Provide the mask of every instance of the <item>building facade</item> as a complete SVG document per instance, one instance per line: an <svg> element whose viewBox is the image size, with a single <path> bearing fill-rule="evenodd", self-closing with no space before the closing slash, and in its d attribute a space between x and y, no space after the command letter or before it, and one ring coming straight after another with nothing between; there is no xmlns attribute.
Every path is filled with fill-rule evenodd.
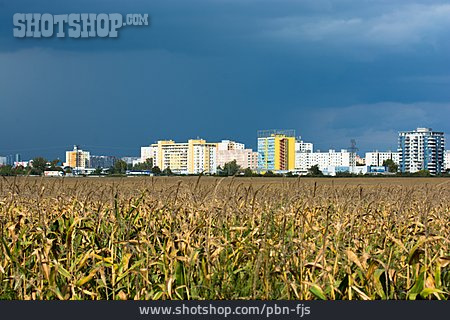
<svg viewBox="0 0 450 320"><path fill-rule="evenodd" d="M252 170L256 170L258 165L258 153L253 151L252 149L246 149L244 144L228 140L223 140L217 144L217 166L223 167L227 163L231 162L235 160L237 165L244 169L248 168Z"/></svg>
<svg viewBox="0 0 450 320"><path fill-rule="evenodd" d="M302 137L298 137L295 142L295 152L298 153L303 152L312 153L313 151L313 143L305 142L300 138Z"/></svg>
<svg viewBox="0 0 450 320"><path fill-rule="evenodd" d="M392 160L394 163L398 165L400 160L400 153L398 152L386 151L387 152L374 151L372 152L367 152L365 155L365 165L370 166L374 166L378 167L383 166L384 161L388 160Z"/></svg>
<svg viewBox="0 0 450 320"><path fill-rule="evenodd" d="M153 152L153 148L150 146L144 146L146 147L141 147L141 153L140 162L142 163L146 162L146 160L155 158L154 157Z"/></svg>
<svg viewBox="0 0 450 320"><path fill-rule="evenodd" d="M332 149L327 152L304 152L296 154L296 166L295 171L301 174L307 173L309 168L313 166L317 165L321 171L329 170L329 167L356 167L356 157L351 155L353 154L344 148L338 152Z"/></svg>
<svg viewBox="0 0 450 320"><path fill-rule="evenodd" d="M235 150L243 150L245 149L245 145L243 143L239 143L234 141L228 140L222 140L221 142L217 143L217 149L218 151Z"/></svg>
<svg viewBox="0 0 450 320"><path fill-rule="evenodd" d="M163 170L167 168L170 168L172 172L180 174L188 174L188 143L176 143L172 140L163 140L151 145L153 157L154 166L156 166Z"/></svg>
<svg viewBox="0 0 450 320"><path fill-rule="evenodd" d="M19 154L13 154L15 155L0 156L0 165L5 165L14 166L15 164L15 162L21 162L21 155Z"/></svg>
<svg viewBox="0 0 450 320"><path fill-rule="evenodd" d="M204 173L215 174L217 171L217 161L216 163L217 155L217 143L208 143L204 140L200 139L201 140L188 140L188 174L197 174Z"/></svg>
<svg viewBox="0 0 450 320"><path fill-rule="evenodd" d="M169 168L173 172L179 174L196 174L205 173L214 174L217 170L217 163L216 159L217 155L217 143L209 143L202 139L192 139L185 143L177 143L172 140L163 140L151 145L150 148L145 151L153 160L154 165L159 167L162 170Z"/></svg>
<svg viewBox="0 0 450 320"><path fill-rule="evenodd" d="M13 155L9 155L5 158L7 158L7 165L14 166L14 163L17 162L21 162L22 158L21 160L21 155L19 154L15 154Z"/></svg>
<svg viewBox="0 0 450 320"><path fill-rule="evenodd" d="M366 159L362 157L357 154L356 153L355 159L356 165L359 166L365 166L366 164Z"/></svg>
<svg viewBox="0 0 450 320"><path fill-rule="evenodd" d="M413 173L422 170L427 170L434 175L444 172L444 162L445 142L444 133L434 131L430 128L417 128L416 130L410 131L399 132L398 151L400 153L399 164L399 170L404 173Z"/></svg>
<svg viewBox="0 0 450 320"><path fill-rule="evenodd" d="M71 167L72 168L79 169L90 168L90 154L88 151L84 151L80 149L79 150L79 146L75 145L73 150L71 151L66 151L66 159L65 166Z"/></svg>
<svg viewBox="0 0 450 320"><path fill-rule="evenodd" d="M123 161L129 165L133 165L133 166L141 162L141 158L140 157L128 156L124 156L126 157L122 157L119 159Z"/></svg>
<svg viewBox="0 0 450 320"><path fill-rule="evenodd" d="M93 168L108 168L113 167L117 160L117 158L113 156L101 156L91 155L90 158L90 167Z"/></svg>
<svg viewBox="0 0 450 320"><path fill-rule="evenodd" d="M444 156L444 167L446 171L450 170L450 150L446 150Z"/></svg>
<svg viewBox="0 0 450 320"><path fill-rule="evenodd" d="M311 154L313 151L313 145L312 143L308 143L304 142L300 137L296 140L295 145L295 170L299 173L306 173L308 168L307 165L311 158Z"/></svg>
<svg viewBox="0 0 450 320"><path fill-rule="evenodd" d="M291 171L295 169L295 142L296 142L294 130L263 130L258 132L258 170L262 172L268 171L272 171L276 172L281 171Z"/></svg>

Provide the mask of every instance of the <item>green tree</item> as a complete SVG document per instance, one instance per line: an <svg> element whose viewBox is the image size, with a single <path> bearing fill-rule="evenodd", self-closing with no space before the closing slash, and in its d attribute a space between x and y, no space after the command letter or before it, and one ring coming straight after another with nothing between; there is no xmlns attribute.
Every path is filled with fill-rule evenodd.
<svg viewBox="0 0 450 320"><path fill-rule="evenodd" d="M10 176L14 175L13 169L12 166L8 165L3 165L5 166L0 166L0 176Z"/></svg>
<svg viewBox="0 0 450 320"><path fill-rule="evenodd" d="M117 160L119 161L116 161L112 169L112 173L115 174L125 174L127 170L128 166L126 162L122 160Z"/></svg>
<svg viewBox="0 0 450 320"><path fill-rule="evenodd" d="M32 160L32 169L31 173L33 174L42 175L45 170L46 170L47 166L47 162L48 162L45 158L41 157L37 157Z"/></svg>
<svg viewBox="0 0 450 320"><path fill-rule="evenodd" d="M169 167L167 167L167 168L163 170L162 174L168 176L174 175L173 174L173 173Z"/></svg>
<svg viewBox="0 0 450 320"><path fill-rule="evenodd" d="M383 161L383 166L388 167L388 171L392 173L394 173L398 171L398 166L392 159L388 159Z"/></svg>
<svg viewBox="0 0 450 320"><path fill-rule="evenodd" d="M61 159L55 159L51 161L50 164L50 168L55 168L59 166L60 160Z"/></svg>
<svg viewBox="0 0 450 320"><path fill-rule="evenodd" d="M312 167L308 169L308 174L306 175L311 176L317 177L318 176L323 176L323 174L321 170L320 170L318 165L313 165Z"/></svg>
<svg viewBox="0 0 450 320"><path fill-rule="evenodd" d="M17 166L13 168L12 167L13 175L23 175L28 173L28 170L22 166Z"/></svg>
<svg viewBox="0 0 450 320"><path fill-rule="evenodd" d="M51 161L48 170L53 171L64 171L60 165L60 159L55 159Z"/></svg>
<svg viewBox="0 0 450 320"><path fill-rule="evenodd" d="M263 176L268 177L275 177L277 176L273 171L269 170L263 174L265 175Z"/></svg>
<svg viewBox="0 0 450 320"><path fill-rule="evenodd" d="M146 161L142 163L135 164L133 167L133 170L145 171L146 170L151 170L153 166L153 160L151 159L146 159Z"/></svg>
<svg viewBox="0 0 450 320"><path fill-rule="evenodd" d="M236 160L234 160L230 162L224 164L224 167L222 171L224 175L229 176L233 176L237 174L240 170L240 166L237 164Z"/></svg>
<svg viewBox="0 0 450 320"><path fill-rule="evenodd" d="M413 172L413 176L426 177L427 177L431 176L430 172L427 170L422 170L418 171L414 173Z"/></svg>
<svg viewBox="0 0 450 320"><path fill-rule="evenodd" d="M155 175L160 175L161 173L161 171L159 167L158 166L154 166L153 168L152 166L151 172Z"/></svg>
<svg viewBox="0 0 450 320"><path fill-rule="evenodd" d="M253 171L249 168L248 168L244 170L244 176L247 177L252 177L253 175Z"/></svg>

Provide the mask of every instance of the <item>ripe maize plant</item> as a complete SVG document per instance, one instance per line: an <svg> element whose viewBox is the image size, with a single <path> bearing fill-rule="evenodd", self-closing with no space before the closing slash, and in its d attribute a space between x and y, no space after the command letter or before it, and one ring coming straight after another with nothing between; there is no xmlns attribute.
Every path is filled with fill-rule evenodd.
<svg viewBox="0 0 450 320"><path fill-rule="evenodd" d="M76 299L201 299L328 299L332 300L421 299L448 300L450 290L450 182L438 179L425 183L418 179L398 179L388 183L380 179L338 179L173 177L167 178L21 178L0 178L0 299Z"/></svg>

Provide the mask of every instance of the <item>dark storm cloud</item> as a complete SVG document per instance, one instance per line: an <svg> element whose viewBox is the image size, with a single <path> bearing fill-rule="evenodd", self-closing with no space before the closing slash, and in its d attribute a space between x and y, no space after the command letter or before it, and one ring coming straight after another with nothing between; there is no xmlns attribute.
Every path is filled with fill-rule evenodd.
<svg viewBox="0 0 450 320"><path fill-rule="evenodd" d="M356 138L361 150L395 148L397 131L425 125L449 132L450 125L441 119L449 118L450 92L449 34L450 28L450 5L443 1L292 1L221 0L187 1L29 1L0 1L0 104L2 111L1 135L15 137L0 142L0 154L18 148L31 157L31 147L69 146L74 143L111 148L91 149L94 153L138 154L138 146L163 138L185 139L198 136L213 140L224 138L238 139L254 147L256 130L264 128L292 128L322 149L347 147L351 138ZM78 12L113 13L150 13L151 27L122 28L118 39L18 39L12 37L12 15L16 12L47 12L56 14ZM48 156L62 156L64 150L47 151Z"/></svg>

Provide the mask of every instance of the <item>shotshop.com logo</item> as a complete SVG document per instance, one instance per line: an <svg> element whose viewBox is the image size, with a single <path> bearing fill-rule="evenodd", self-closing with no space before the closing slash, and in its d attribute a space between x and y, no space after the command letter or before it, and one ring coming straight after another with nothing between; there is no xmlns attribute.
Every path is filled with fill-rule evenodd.
<svg viewBox="0 0 450 320"><path fill-rule="evenodd" d="M34 13L17 13L13 15L13 22L14 26L13 33L14 37L23 38L48 38L53 37L56 33L56 37L61 38L68 37L77 38L109 37L114 38L118 37L118 30L124 26L149 26L149 14L128 14L124 17L120 13L107 14L103 13L99 14L88 13L76 14L62 14L58 15Z"/></svg>

